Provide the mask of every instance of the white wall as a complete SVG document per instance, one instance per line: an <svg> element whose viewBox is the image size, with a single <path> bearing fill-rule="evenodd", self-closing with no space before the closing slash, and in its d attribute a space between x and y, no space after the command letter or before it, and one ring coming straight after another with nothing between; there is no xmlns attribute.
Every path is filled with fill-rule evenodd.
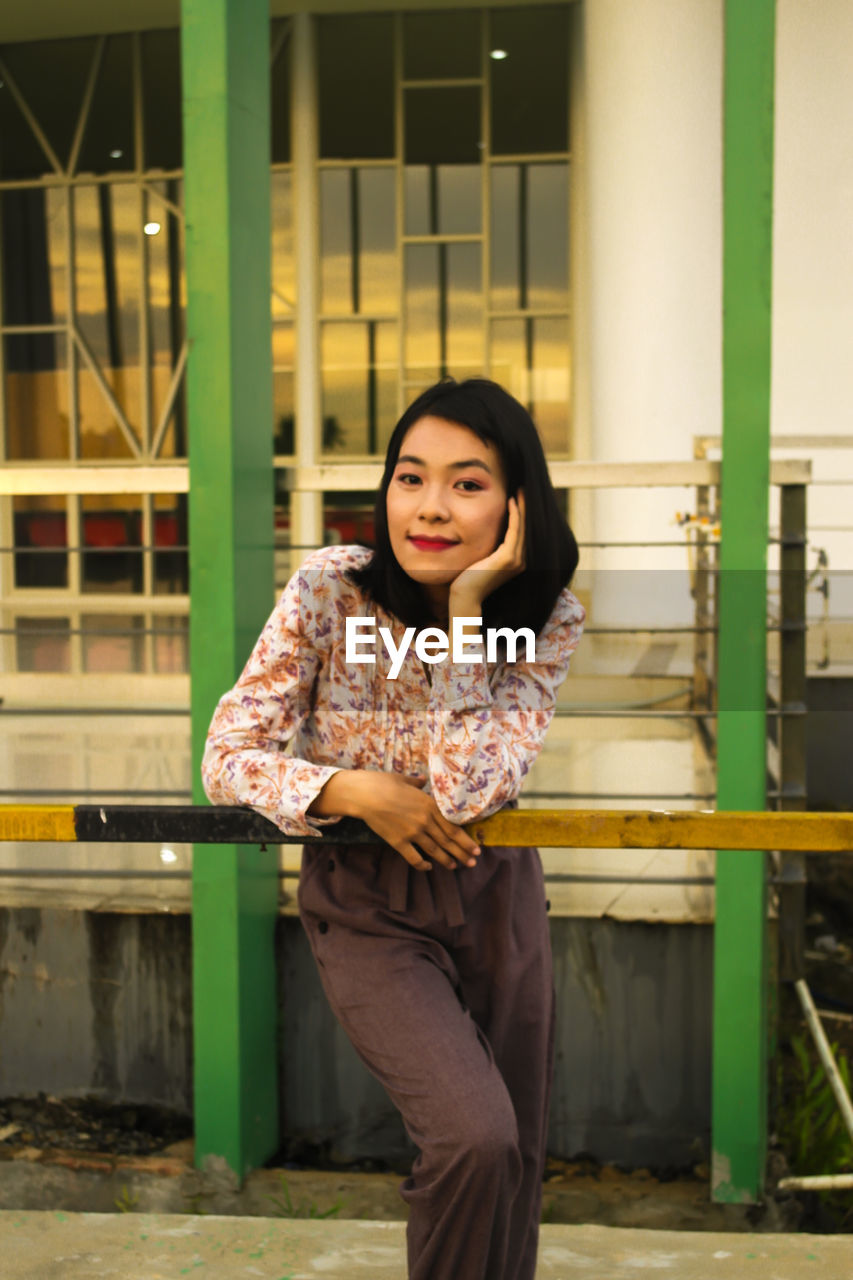
<svg viewBox="0 0 853 1280"><path fill-rule="evenodd" d="M772 423L774 433L853 435L853 87L853 4L848 0L778 0L774 256ZM818 483L810 491L810 523L818 526L845 524L852 532L844 534L813 533L812 542L827 547L833 571L849 574L853 571L853 485L826 487ZM813 452L815 480L853 478L853 450ZM853 615L853 594L849 582L836 579L831 583L833 612Z"/></svg>
<svg viewBox="0 0 853 1280"><path fill-rule="evenodd" d="M585 262L577 264L586 286L590 455L599 460L645 461L692 458L692 436L719 430L721 397L721 110L722 0L586 0L584 26L585 123L583 184L586 210ZM684 549L605 552L584 560L596 565L595 614L599 622L635 621L689 615ZM693 495L680 489L603 493L593 502L595 538L668 540L682 537L672 523L676 511L692 505ZM617 566L631 572L603 573Z"/></svg>
<svg viewBox="0 0 853 1280"><path fill-rule="evenodd" d="M576 349L586 368L577 378L578 453L606 461L691 458L693 435L721 431L721 221L723 0L585 0L580 28L583 111L575 113L575 290L579 332ZM853 62L853 4L848 0L777 0L777 40L772 419L773 433L853 434ZM689 608L685 594L662 570L686 566L686 552L648 549L584 555L598 569L594 608L599 623L674 619ZM670 522L675 511L694 507L692 493L657 490L599 495L592 504L590 528L582 532L595 538L663 540L680 537ZM853 524L853 487L812 490L809 510L814 524ZM853 570L853 534L820 534L835 569ZM853 476L853 451L814 454L816 476ZM631 571L608 577L599 571L616 565ZM834 603L841 608L843 592L837 583Z"/></svg>

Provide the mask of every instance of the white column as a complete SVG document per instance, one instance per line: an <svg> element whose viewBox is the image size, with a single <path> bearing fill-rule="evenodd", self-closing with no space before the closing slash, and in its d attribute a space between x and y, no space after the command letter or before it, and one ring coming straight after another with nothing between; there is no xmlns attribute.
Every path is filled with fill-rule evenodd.
<svg viewBox="0 0 853 1280"><path fill-rule="evenodd" d="M296 12L292 18L292 120L291 125L294 202L294 230L296 293L295 356L295 450L298 463L305 466L315 465L319 460L321 445L321 386L319 352L319 226L317 165L318 153L318 119L316 57L314 19L307 12ZM322 495L317 493L294 493L291 498L291 541L299 547L321 543L323 530ZM298 549L292 556L292 570L297 569L308 553Z"/></svg>
<svg viewBox="0 0 853 1280"><path fill-rule="evenodd" d="M581 243L588 384L578 410L589 415L586 431L594 459L640 461L691 458L694 434L719 432L721 411L721 168L722 0L586 0L583 28L584 130L583 149L585 225ZM596 556L595 620L615 623L678 620L689 616L684 549L606 552ZM681 535L671 522L676 510L693 505L693 495L685 490L622 491L597 495L594 504L595 538L612 540L675 539ZM651 568L677 570L682 573L645 572ZM602 573L605 566L629 572Z"/></svg>

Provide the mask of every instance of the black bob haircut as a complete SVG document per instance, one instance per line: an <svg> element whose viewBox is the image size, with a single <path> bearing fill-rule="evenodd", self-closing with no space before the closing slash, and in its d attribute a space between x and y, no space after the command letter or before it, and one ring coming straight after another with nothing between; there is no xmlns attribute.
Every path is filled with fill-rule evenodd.
<svg viewBox="0 0 853 1280"><path fill-rule="evenodd" d="M501 387L488 379L473 378L459 383L448 377L425 391L404 411L393 432L387 448L384 473L374 506L375 546L373 557L363 568L351 571L349 576L370 598L406 624L423 627L435 624L423 589L403 571L392 552L387 522L386 496L407 431L421 418L431 415L468 428L483 441L494 446L500 456L509 498L524 488L526 508L526 568L487 597L482 606L485 627L530 627L537 635L546 622L562 589L570 582L578 563L578 545L559 507L536 426L523 406Z"/></svg>

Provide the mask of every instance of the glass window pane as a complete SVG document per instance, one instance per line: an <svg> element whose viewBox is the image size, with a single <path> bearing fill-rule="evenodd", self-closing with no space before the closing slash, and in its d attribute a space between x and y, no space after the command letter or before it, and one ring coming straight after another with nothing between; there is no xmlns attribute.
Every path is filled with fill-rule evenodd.
<svg viewBox="0 0 853 1280"><path fill-rule="evenodd" d="M347 169L323 170L320 175L321 223L320 233L321 245L321 309L326 314L350 314L355 309L353 303L353 279L352 236L354 216L352 205L353 194L351 188L355 182L355 172Z"/></svg>
<svg viewBox="0 0 853 1280"><path fill-rule="evenodd" d="M144 140L143 168L148 169L180 169L182 164L182 116L180 51L179 30L142 31L140 38L141 52Z"/></svg>
<svg viewBox="0 0 853 1280"><path fill-rule="evenodd" d="M76 362L79 432L79 456L82 461L130 459L135 455L104 393L101 382L78 355Z"/></svg>
<svg viewBox="0 0 853 1280"><path fill-rule="evenodd" d="M4 341L5 375L6 447L9 460L57 460L70 458L68 354L66 336L57 334L8 335Z"/></svg>
<svg viewBox="0 0 853 1280"><path fill-rule="evenodd" d="M495 10L490 13L490 48L504 50L508 56L501 61L489 60L491 84L491 149L493 154L521 154L565 151L568 147L568 79L569 43L567 7Z"/></svg>
<svg viewBox="0 0 853 1280"><path fill-rule="evenodd" d="M447 374L462 377L481 373L483 361L481 260L480 245L475 244L408 245L406 251L406 377L408 382L425 385Z"/></svg>
<svg viewBox="0 0 853 1280"><path fill-rule="evenodd" d="M478 86L449 86L434 88L410 88L405 91L405 159L407 164L479 164L482 150L481 91Z"/></svg>
<svg viewBox="0 0 853 1280"><path fill-rule="evenodd" d="M96 45L94 37L5 44L3 51L4 62L61 164L65 165L68 161ZM6 152L7 138L4 129L0 128L3 145L0 156ZM3 165L3 177L11 177L12 173L7 173ZM43 172L49 171L50 167L45 160Z"/></svg>
<svg viewBox="0 0 853 1280"><path fill-rule="evenodd" d="M154 634L153 639L153 659L154 671L159 674L185 674L188 670L188 619L186 615L178 615L156 614L153 621Z"/></svg>
<svg viewBox="0 0 853 1280"><path fill-rule="evenodd" d="M133 593L142 591L143 581L142 524L142 497L137 495L108 496L104 495L82 495L81 500L81 543L85 549L81 555L81 589L89 593Z"/></svg>
<svg viewBox="0 0 853 1280"><path fill-rule="evenodd" d="M159 224L160 231L146 238L148 309L150 333L152 440L160 424L185 337L186 288L183 266L183 223L169 205L180 207L181 183L177 180L150 183L143 195L143 217L145 225Z"/></svg>
<svg viewBox="0 0 853 1280"><path fill-rule="evenodd" d="M118 184L80 187L74 191L78 325L106 382L109 386L137 437L141 438L141 411L139 349L141 223L144 217L138 187ZM81 413L81 441L89 430L98 430L94 423L87 428ZM103 416L96 413L96 423Z"/></svg>
<svg viewBox="0 0 853 1280"><path fill-rule="evenodd" d="M0 91L0 138L2 142L0 149L0 180L35 178L55 171L46 153L41 146L8 87L4 85Z"/></svg>
<svg viewBox="0 0 853 1280"><path fill-rule="evenodd" d="M482 279L481 250L479 244L452 244L447 246L448 303L447 308L447 372L458 378L480 374L483 366L482 297Z"/></svg>
<svg viewBox="0 0 853 1280"><path fill-rule="evenodd" d="M426 386L438 380L441 375L441 354L438 281L440 248L447 248L436 245L408 245L405 250L405 371L407 381Z"/></svg>
<svg viewBox="0 0 853 1280"><path fill-rule="evenodd" d="M295 363L294 332L292 324L277 324L272 329L274 431L274 454L294 454L294 367Z"/></svg>
<svg viewBox="0 0 853 1280"><path fill-rule="evenodd" d="M437 166L421 165L407 165L404 170L404 178L405 234L410 235L428 235L437 233L438 216L437 211Z"/></svg>
<svg viewBox="0 0 853 1280"><path fill-rule="evenodd" d="M93 673L136 674L144 671L144 658L145 638L143 632L145 619L141 615L97 613L81 615L81 645L83 671Z"/></svg>
<svg viewBox="0 0 853 1280"><path fill-rule="evenodd" d="M322 16L317 21L318 53L320 154L322 158L391 158L394 154L393 16L387 14Z"/></svg>
<svg viewBox="0 0 853 1280"><path fill-rule="evenodd" d="M271 146L272 160L273 164L290 162L291 130L290 104L291 94L291 68L290 41L287 37L282 41L282 29L289 26L289 18L271 22L271 48L278 47L278 53L271 67Z"/></svg>
<svg viewBox="0 0 853 1280"><path fill-rule="evenodd" d="M490 359L489 376L501 385L523 404L529 408L529 386L527 345L526 338L529 322L522 319L504 319L492 321L490 333Z"/></svg>
<svg viewBox="0 0 853 1280"><path fill-rule="evenodd" d="M292 179L290 171L276 171L271 176L271 227L272 235L271 258L272 284L272 318L293 317L296 296L292 215Z"/></svg>
<svg viewBox="0 0 853 1280"><path fill-rule="evenodd" d="M71 668L70 621L67 617L17 617L16 622L16 669L20 672L69 672Z"/></svg>
<svg viewBox="0 0 853 1280"><path fill-rule="evenodd" d="M519 203L520 181L520 167L516 165L494 165L491 170L490 180L491 186L490 307L494 310L515 310L521 307L520 290Z"/></svg>
<svg viewBox="0 0 853 1280"><path fill-rule="evenodd" d="M59 495L40 496L21 496L13 498L13 539L16 550L14 558L14 586L21 588L63 588L68 586L68 553L61 548L67 548L67 527L66 498Z"/></svg>
<svg viewBox="0 0 853 1280"><path fill-rule="evenodd" d="M350 454L375 454L383 451L396 420L397 347L396 325L392 322L367 321L362 323L332 323L324 325L322 333L323 385L323 444L326 451L343 451Z"/></svg>
<svg viewBox="0 0 853 1280"><path fill-rule="evenodd" d="M527 304L530 308L555 309L568 306L568 167L564 165L528 165L527 184Z"/></svg>
<svg viewBox="0 0 853 1280"><path fill-rule="evenodd" d="M188 502L186 494L156 494L152 499L153 583L153 593L158 594L186 594L188 589Z"/></svg>
<svg viewBox="0 0 853 1280"><path fill-rule="evenodd" d="M408 13L403 16L404 79L465 78L479 76L481 72L481 15L478 9L440 12Z"/></svg>
<svg viewBox="0 0 853 1280"><path fill-rule="evenodd" d="M389 169L350 168L321 171L321 271L322 309L325 314L394 313L398 308L395 218L395 174Z"/></svg>
<svg viewBox="0 0 853 1280"><path fill-rule="evenodd" d="M533 357L531 379L531 413L537 426L547 453L566 453L570 446L570 364L568 319L540 318L533 321Z"/></svg>
<svg viewBox="0 0 853 1280"><path fill-rule="evenodd" d="M478 234L481 229L481 165L436 164L432 165L408 165L405 170L406 233L410 235L435 234Z"/></svg>
<svg viewBox="0 0 853 1280"><path fill-rule="evenodd" d="M554 309L568 307L568 166L556 164L493 165L491 177L492 199L491 287L490 302L493 309Z"/></svg>
<svg viewBox="0 0 853 1280"><path fill-rule="evenodd" d="M67 192L64 188L45 188L10 190L0 195L0 216L2 223L3 322L10 325L54 324L65 320L67 311Z"/></svg>
<svg viewBox="0 0 853 1280"><path fill-rule="evenodd" d="M396 216L395 171L389 168L374 169L360 168L358 172L359 260L360 310L365 313L397 314L399 307L399 277L396 247Z"/></svg>
<svg viewBox="0 0 853 1280"><path fill-rule="evenodd" d="M169 419L157 457L161 459L185 458L187 454L187 422L186 399L186 375L184 374L177 392L173 411Z"/></svg>
<svg viewBox="0 0 853 1280"><path fill-rule="evenodd" d="M564 454L569 448L570 372L568 318L525 318L492 321L490 353L490 376L500 383L528 408L539 430L546 452Z"/></svg>
<svg viewBox="0 0 853 1280"><path fill-rule="evenodd" d="M131 35L111 35L107 39L77 164L77 172L100 174L121 171L132 171L136 164L134 137L134 113L133 104L134 74Z"/></svg>

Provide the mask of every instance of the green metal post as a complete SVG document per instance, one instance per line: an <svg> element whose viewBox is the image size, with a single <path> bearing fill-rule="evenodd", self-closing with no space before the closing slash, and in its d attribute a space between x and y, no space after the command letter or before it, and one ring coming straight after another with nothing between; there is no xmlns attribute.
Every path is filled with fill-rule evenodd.
<svg viewBox="0 0 853 1280"><path fill-rule="evenodd" d="M273 510L270 273L269 0L181 0L189 356L191 656L194 797L204 801L198 770L205 734L216 701L235 680L271 608L273 589ZM194 1097L197 1165L212 1155L223 1157L238 1176L267 1159L278 1146L276 1001L274 947L278 889L277 852L232 846L197 847L194 860L193 903Z"/></svg>
<svg viewBox="0 0 853 1280"><path fill-rule="evenodd" d="M769 468L775 0L725 0L723 242L723 426L721 544L719 600L718 806L722 809L763 809L766 802L766 564ZM717 856L714 994L713 1131L712 1194L719 1201L755 1201L762 1193L766 1150L767 1098L767 947L765 853L738 854L722 851Z"/></svg>

